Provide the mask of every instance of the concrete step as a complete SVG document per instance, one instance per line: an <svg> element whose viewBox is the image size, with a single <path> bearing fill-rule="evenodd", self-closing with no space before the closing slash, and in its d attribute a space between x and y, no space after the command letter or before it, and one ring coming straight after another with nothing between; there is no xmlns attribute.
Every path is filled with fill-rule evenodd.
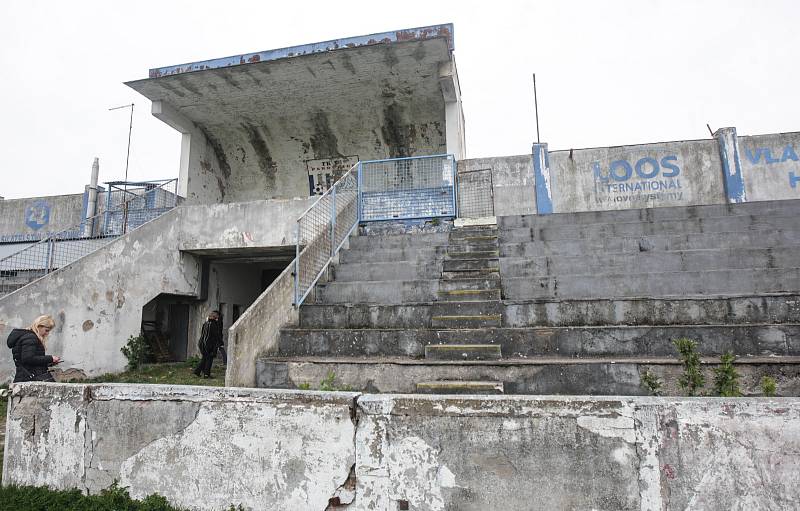
<svg viewBox="0 0 800 511"><path fill-rule="evenodd" d="M797 216L781 217L754 217L749 215L712 218L626 222L620 223L580 225L564 225L549 227L526 227L506 229L500 232L500 241L504 243L527 241L543 241L559 239L586 239L677 234L737 232L772 230L800 230L800 221Z"/></svg>
<svg viewBox="0 0 800 511"><path fill-rule="evenodd" d="M457 328L425 329L281 329L277 352L282 356L399 356L419 358L425 357L427 345L497 345L505 358L532 358L554 356L587 357L606 356L669 356L677 354L671 341L684 337L699 341L699 354L717 356L729 351L737 355L761 355L800 356L800 324L723 325L618 326L530 328L493 328L489 327L470 329Z"/></svg>
<svg viewBox="0 0 800 511"><path fill-rule="evenodd" d="M424 357L429 360L496 360L502 358L502 346L498 344L430 344L425 346Z"/></svg>
<svg viewBox="0 0 800 511"><path fill-rule="evenodd" d="M773 248L800 245L800 230L794 231L750 231L738 233L700 233L680 235L660 235L637 237L619 237L586 240L574 239L512 243L500 243L500 253L501 257L531 257L552 255L567 256L577 256L598 253L647 252L654 251L675 251L705 249L730 249Z"/></svg>
<svg viewBox="0 0 800 511"><path fill-rule="evenodd" d="M504 387L503 382L491 381L470 381L448 380L422 382L416 383L416 389L417 393L426 394L466 394L471 395L500 394L504 394Z"/></svg>
<svg viewBox="0 0 800 511"><path fill-rule="evenodd" d="M441 276L443 280L448 280L471 279L482 278L494 280L500 280L500 268L483 268L485 269L471 270L447 271L442 272Z"/></svg>
<svg viewBox="0 0 800 511"><path fill-rule="evenodd" d="M800 268L782 268L778 269L744 269L674 272L602 274L509 278L503 277L503 295L505 299L566 298L643 297L691 296L712 295L736 295L770 293L792 293L800 289Z"/></svg>
<svg viewBox="0 0 800 511"><path fill-rule="evenodd" d="M333 267L334 280L338 282L365 281L408 280L418 280L437 279L442 277L442 262L431 261L427 264L420 264L416 261L395 261L393 262L381 262L373 263L365 262L340 264Z"/></svg>
<svg viewBox="0 0 800 511"><path fill-rule="evenodd" d="M425 302L441 300L459 301L459 297L466 301L478 299L500 299L500 280L494 279L480 278L478 279L378 281L331 282L317 285L316 296L317 303L361 303L394 304L413 302Z"/></svg>
<svg viewBox="0 0 800 511"><path fill-rule="evenodd" d="M470 271L477 271L491 269L497 269L500 267L499 262L499 258L495 257L490 258L472 259L445 259L443 262L442 270L447 272Z"/></svg>
<svg viewBox="0 0 800 511"><path fill-rule="evenodd" d="M447 246L450 235L446 232L439 232L435 233L394 234L390 235L377 235L355 236L350 239L350 249L369 248L407 248L437 246Z"/></svg>
<svg viewBox="0 0 800 511"><path fill-rule="evenodd" d="M663 395L686 395L677 385L683 370L681 363L674 357L585 359L561 358L526 360L473 361L424 361L388 357L346 358L304 357L300 358L261 358L256 361L256 381L258 387L281 388L296 388L300 385L310 385L312 389L333 372L337 385L356 391L388 393L416 393L418 382L451 381L469 381L502 382L505 394L628 395L646 395L650 392L642 383L642 376L648 372L661 380ZM740 385L744 395L759 395L761 391L759 383L764 376L774 377L778 381L777 396L800 396L800 357L741 357L733 364L740 377ZM719 358L701 358L701 367L707 383L699 394L710 394L714 375L713 370L718 367Z"/></svg>
<svg viewBox="0 0 800 511"><path fill-rule="evenodd" d="M437 246L435 247L415 247L398 249L392 248L374 248L364 247L356 249L352 248L346 250L342 250L339 254L339 262L343 264L370 262L421 261L427 263L433 261L438 261L444 259L446 254L446 246Z"/></svg>
<svg viewBox="0 0 800 511"><path fill-rule="evenodd" d="M692 271L732 269L787 268L797 266L800 259L800 246L770 248L712 249L610 253L592 254L576 256L516 257L500 258L501 275L505 278L538 276L579 275L594 272L607 274L626 273Z"/></svg>
<svg viewBox="0 0 800 511"><path fill-rule="evenodd" d="M482 241L468 242L455 243L451 243L448 245L446 253L449 255L456 253L461 253L480 252L478 253L490 252L498 250L498 245L497 241L490 242Z"/></svg>
<svg viewBox="0 0 800 511"><path fill-rule="evenodd" d="M548 299L511 301L405 303L392 305L382 304L305 304L300 308L299 323L301 328L401 329L406 328L476 328L490 326L523 327L546 327L636 325L681 325L772 323L800 323L800 294L786 294L782 295L711 297L636 298L610 298L568 300Z"/></svg>
<svg viewBox="0 0 800 511"><path fill-rule="evenodd" d="M749 215L762 218L774 216L791 216L800 214L800 200L783 200L779 201L767 201L736 204L727 204L696 206L683 206L605 211L599 211L568 213L560 213L548 215L529 215L497 217L498 229L502 231L510 228L523 227L535 227L539 228L563 225L590 224L610 224L624 222L672 220Z"/></svg>

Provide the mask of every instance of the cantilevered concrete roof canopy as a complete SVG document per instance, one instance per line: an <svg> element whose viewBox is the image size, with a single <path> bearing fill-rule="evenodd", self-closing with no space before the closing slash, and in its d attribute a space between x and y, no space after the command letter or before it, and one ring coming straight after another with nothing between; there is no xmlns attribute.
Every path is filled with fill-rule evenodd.
<svg viewBox="0 0 800 511"><path fill-rule="evenodd" d="M181 162L181 183L188 200L194 203L229 202L259 199L306 196L320 191L357 160L451 153L463 157L463 117L453 55L453 26L448 24L338 40L149 70L150 78L127 83L153 102L153 114L184 134Z"/></svg>

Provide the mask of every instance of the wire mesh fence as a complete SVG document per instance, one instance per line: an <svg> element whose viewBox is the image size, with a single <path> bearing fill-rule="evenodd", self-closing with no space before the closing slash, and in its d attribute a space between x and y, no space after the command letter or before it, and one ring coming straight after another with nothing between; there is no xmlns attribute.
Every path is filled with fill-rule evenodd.
<svg viewBox="0 0 800 511"><path fill-rule="evenodd" d="M333 257L358 223L358 163L346 173L297 220L297 253L295 261L295 303L298 307L305 299Z"/></svg>
<svg viewBox="0 0 800 511"><path fill-rule="evenodd" d="M100 203L105 205L100 212L80 224L58 232L22 250L0 260L0 296L11 292L83 257L103 247L112 240L173 208L181 202L182 198L177 195L177 179L144 183L127 183L131 186L116 188L119 183L109 183L109 190L102 193Z"/></svg>
<svg viewBox="0 0 800 511"><path fill-rule="evenodd" d="M431 156L369 161L361 162L360 185L360 217L361 221L371 221L450 216L456 216L455 188L455 161L452 155Z"/></svg>
<svg viewBox="0 0 800 511"><path fill-rule="evenodd" d="M478 218L494 216L493 183L492 168L467 171L458 173L458 208L459 216L465 218Z"/></svg>

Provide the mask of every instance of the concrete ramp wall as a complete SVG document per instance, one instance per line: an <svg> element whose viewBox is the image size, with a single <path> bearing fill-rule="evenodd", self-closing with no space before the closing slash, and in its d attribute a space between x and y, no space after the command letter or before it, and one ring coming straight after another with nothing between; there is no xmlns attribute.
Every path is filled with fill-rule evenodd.
<svg viewBox="0 0 800 511"><path fill-rule="evenodd" d="M308 207L310 199L298 199L179 207L115 240L103 248L43 278L0 299L0 339L4 340L13 327L26 327L39 314L52 314L57 324L48 341L48 351L65 359L64 367L78 367L90 375L123 370L127 362L120 350L131 336L140 333L142 307L161 293L199 297L201 290L201 258L197 254L222 253L227 249L260 248L292 245L296 218ZM4 345L0 355L0 383L13 378L14 368L11 352ZM196 325L191 322L189 342L194 343Z"/></svg>
<svg viewBox="0 0 800 511"><path fill-rule="evenodd" d="M14 387L9 411L3 484L45 485L97 492L116 479L137 498L157 491L176 505L198 509L223 509L234 503L253 510L325 509L336 502L352 510L519 510L544 509L667 510L794 509L800 502L797 474L800 467L800 400L792 398L641 398L464 396L460 397L389 395L160 386L23 384Z"/></svg>

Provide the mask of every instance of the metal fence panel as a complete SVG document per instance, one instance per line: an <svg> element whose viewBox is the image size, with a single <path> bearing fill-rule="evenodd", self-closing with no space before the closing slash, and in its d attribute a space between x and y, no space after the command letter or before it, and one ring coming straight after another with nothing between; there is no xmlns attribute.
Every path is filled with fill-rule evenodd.
<svg viewBox="0 0 800 511"><path fill-rule="evenodd" d="M153 182L134 184L129 187L121 188L112 183L106 194L105 206L103 211L86 220L80 225L70 227L4 258L0 259L0 296L11 292L83 257L101 248L117 237L161 215L179 204L183 199L177 195L177 179L160 182ZM75 234L84 233L80 237Z"/></svg>
<svg viewBox="0 0 800 511"><path fill-rule="evenodd" d="M352 168L313 204L297 221L297 252L295 262L295 304L299 306L305 299L333 257L358 223L358 164Z"/></svg>
<svg viewBox="0 0 800 511"><path fill-rule="evenodd" d="M460 172L458 175L458 200L459 216L465 218L478 218L494 216L493 185L492 168Z"/></svg>
<svg viewBox="0 0 800 511"><path fill-rule="evenodd" d="M361 222L397 219L403 219L456 216L455 184L455 161L452 155L431 156L369 161L361 163L361 209L360 218Z"/></svg>

